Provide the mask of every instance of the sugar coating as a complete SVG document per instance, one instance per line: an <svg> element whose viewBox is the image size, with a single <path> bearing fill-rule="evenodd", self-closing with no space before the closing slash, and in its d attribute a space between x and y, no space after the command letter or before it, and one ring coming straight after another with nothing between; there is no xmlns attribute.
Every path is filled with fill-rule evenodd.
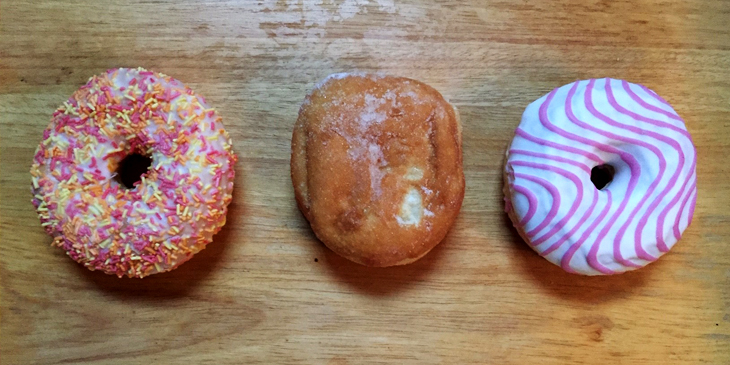
<svg viewBox="0 0 730 365"><path fill-rule="evenodd" d="M292 137L292 177L297 203L318 237L329 247L339 254L361 264L379 267L406 264L421 257L443 239L458 213L463 197L464 185L461 152L461 131L456 110L433 88L414 80L390 76L358 73L335 74L320 82L304 100Z"/></svg>
<svg viewBox="0 0 730 365"><path fill-rule="evenodd" d="M422 205L422 197L416 188L410 188L407 193L403 198L399 212L396 218L399 224L404 225L419 225L421 218L424 213L424 209Z"/></svg>
<svg viewBox="0 0 730 365"><path fill-rule="evenodd" d="M367 92L362 96L363 102L358 115L355 134L349 132L344 120L338 120L331 126L338 134L346 139L350 147L348 153L354 163L365 161L369 168L370 184L375 199L382 195L382 182L387 173L384 168L389 165L384 156L381 144L371 138L373 127L384 122L390 117L385 111L393 108L397 109L403 107L394 90L387 90L380 97ZM432 217L434 213L426 214L422 205L422 198L417 189L411 188L405 196L399 213L395 218L400 225L418 225L424 215ZM376 80L385 76L383 75L354 72L355 73L339 73L330 75L317 85L315 89L322 87L333 80L338 80L354 76ZM424 173L422 169L414 166L409 168L404 178L410 181L419 182L423 179ZM425 101L413 91L402 92L402 97L410 98L409 103L421 104ZM335 105L342 106L340 99L336 98L331 102ZM431 132L430 127L424 138L428 139ZM356 105L344 105L352 109L357 109ZM424 185L421 189L428 190ZM411 83L405 80L405 84Z"/></svg>

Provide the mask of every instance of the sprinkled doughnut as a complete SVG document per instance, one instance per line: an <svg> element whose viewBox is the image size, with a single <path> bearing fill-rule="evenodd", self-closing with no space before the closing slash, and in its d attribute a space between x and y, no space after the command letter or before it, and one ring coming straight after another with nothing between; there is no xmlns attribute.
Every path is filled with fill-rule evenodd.
<svg viewBox="0 0 730 365"><path fill-rule="evenodd" d="M142 277L174 269L204 248L225 223L227 207L232 198L235 156L231 148L231 142L218 114L203 99L179 81L165 75L145 70L119 68L93 77L55 112L38 148L31 168L33 200L43 227L53 238L53 245L64 249L71 258L88 268L119 276ZM137 182L128 187L120 180L119 171L128 159L135 157L148 160L150 165Z"/></svg>
<svg viewBox="0 0 730 365"><path fill-rule="evenodd" d="M458 215L464 194L464 177L462 167L461 130L457 112L436 90L418 81L405 78L358 73L332 75L319 84L304 101L293 133L291 167L295 194L299 207L309 221L314 232L330 249L342 256L363 265L379 267L407 264L421 258L443 239Z"/></svg>
<svg viewBox="0 0 730 365"><path fill-rule="evenodd" d="M641 268L670 250L691 222L696 199L696 153L691 137L682 120L668 103L648 88L622 80L601 79L578 81L558 88L529 105L525 111L507 155L505 170L506 209L513 223L524 240L539 254L568 272L589 275L610 275Z"/></svg>

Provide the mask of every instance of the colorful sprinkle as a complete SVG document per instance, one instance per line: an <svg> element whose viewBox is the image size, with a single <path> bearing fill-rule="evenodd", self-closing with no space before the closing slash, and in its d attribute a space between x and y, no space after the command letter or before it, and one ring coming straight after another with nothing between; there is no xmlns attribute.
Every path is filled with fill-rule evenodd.
<svg viewBox="0 0 730 365"><path fill-rule="evenodd" d="M33 203L47 232L55 236L53 245L64 249L71 258L91 269L119 276L140 277L171 270L205 247L224 224L227 205L230 201L236 156L231 151L231 142L216 113L203 99L181 83L165 75L139 69L115 69L93 77L56 110L39 146L31 168ZM125 156L135 153L148 154L153 160L153 166L131 190L121 186L115 178L117 168ZM184 114L177 123L178 113Z"/></svg>

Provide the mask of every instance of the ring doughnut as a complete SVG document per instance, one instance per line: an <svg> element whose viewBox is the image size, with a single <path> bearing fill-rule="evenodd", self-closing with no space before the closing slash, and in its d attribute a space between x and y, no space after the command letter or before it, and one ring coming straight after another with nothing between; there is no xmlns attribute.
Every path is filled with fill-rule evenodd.
<svg viewBox="0 0 730 365"><path fill-rule="evenodd" d="M568 272L589 275L615 274L640 268L656 260L671 249L691 222L697 195L696 182L696 153L691 137L682 120L667 102L648 88L625 81L605 78L579 81L558 88L529 105L526 109L507 154L505 169L505 189L506 211L523 239L539 254Z"/></svg>
<svg viewBox="0 0 730 365"><path fill-rule="evenodd" d="M61 248L73 259L88 268L119 276L142 277L174 269L204 248L225 223L227 207L232 198L235 156L231 148L231 142L218 114L203 99L179 81L165 75L145 70L119 68L93 77L56 110L37 150L31 167L33 202L47 233L53 237L53 245ZM141 156L152 162L138 181L128 188L119 179L119 169L128 156Z"/></svg>

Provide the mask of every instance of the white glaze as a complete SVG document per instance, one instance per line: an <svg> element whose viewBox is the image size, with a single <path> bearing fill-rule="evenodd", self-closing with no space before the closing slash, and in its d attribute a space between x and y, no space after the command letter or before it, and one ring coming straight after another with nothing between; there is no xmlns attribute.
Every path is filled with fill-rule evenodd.
<svg viewBox="0 0 730 365"><path fill-rule="evenodd" d="M507 209L514 224L533 249L548 260L568 271L588 275L615 274L642 267L658 258L674 245L691 221L696 198L696 154L694 146L683 122L670 105L652 91L642 86L614 79L580 81L560 87L529 105L525 111L515 137L509 149L505 167ZM612 183L598 191L590 180L591 168L605 163L614 167L616 171Z"/></svg>

